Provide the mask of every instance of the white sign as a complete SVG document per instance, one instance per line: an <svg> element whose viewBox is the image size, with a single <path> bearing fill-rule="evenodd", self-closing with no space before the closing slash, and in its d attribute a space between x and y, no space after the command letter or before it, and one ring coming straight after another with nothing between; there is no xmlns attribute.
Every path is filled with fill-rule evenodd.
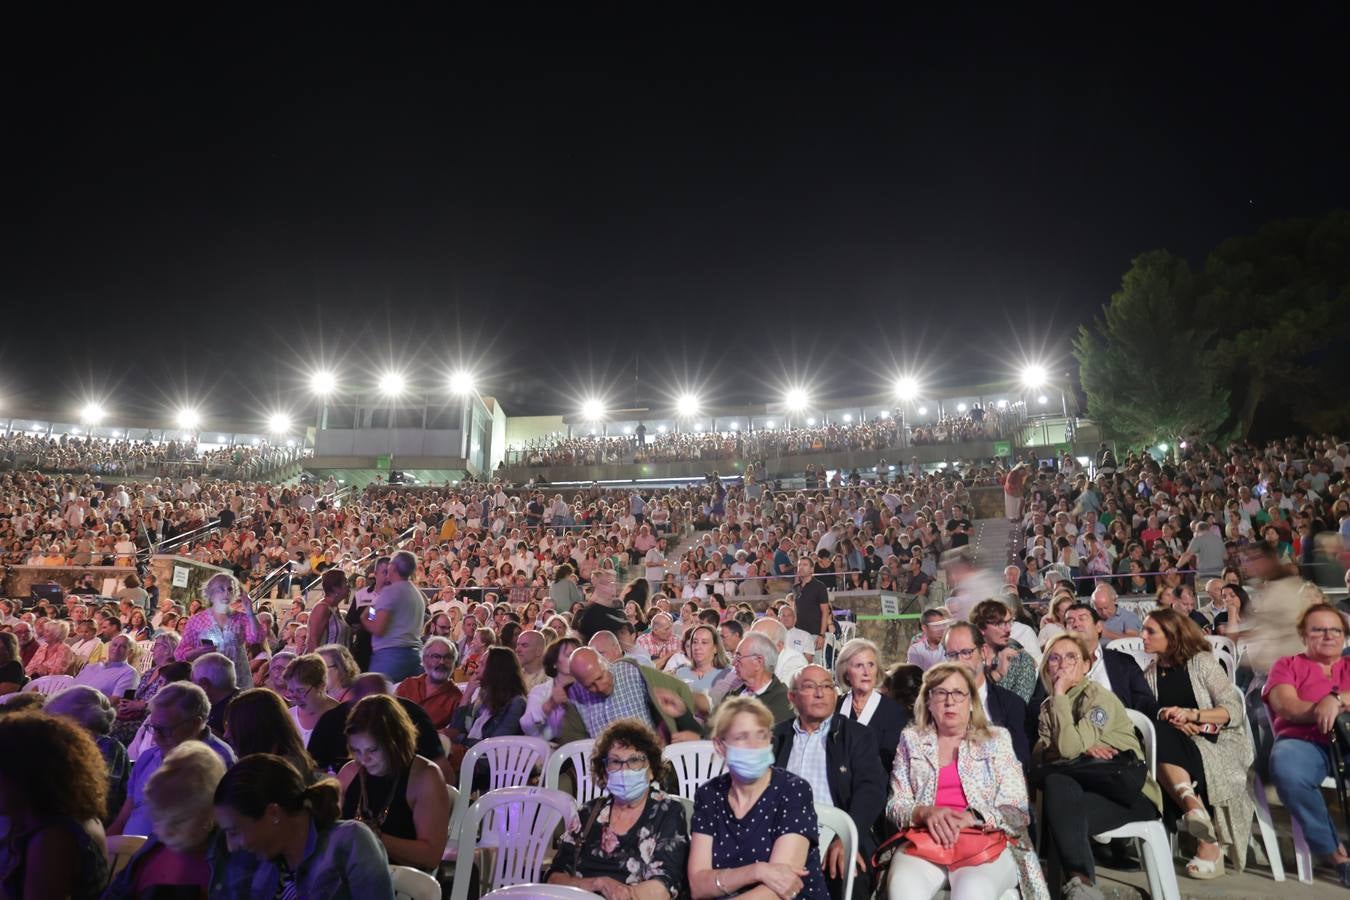
<svg viewBox="0 0 1350 900"><path fill-rule="evenodd" d="M880 594L882 616L897 616L900 614L899 605L899 599L898 595L886 593Z"/></svg>
<svg viewBox="0 0 1350 900"><path fill-rule="evenodd" d="M172 587L187 587L189 583L189 577L190 571L188 567L180 566L175 566L173 574L172 583Z"/></svg>

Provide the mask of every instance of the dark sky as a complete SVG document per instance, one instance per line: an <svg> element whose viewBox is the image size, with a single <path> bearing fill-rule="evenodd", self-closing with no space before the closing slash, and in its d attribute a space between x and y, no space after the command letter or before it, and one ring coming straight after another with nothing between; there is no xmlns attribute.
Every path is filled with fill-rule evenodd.
<svg viewBox="0 0 1350 900"><path fill-rule="evenodd" d="M1318 214L1350 202L1344 16L1328 4L1270 6L1246 19L1233 8L1026 13L1024 8L940 14L888 4L831 5L831 15L791 17L780 4L749 9L642 4L538 13L522 3L493 19L425 19L409 5L396 17L331 18L327 10L251 19L231 8L212 18L91 20L76 7L10 36L25 45L8 110L10 236L0 283L10 320L0 370L5 402L61 410L98 395L114 410L156 410L191 398L210 415L293 407L306 370L322 357L358 386L392 362L430 386L463 360L513 412L563 411L592 390L625 405L633 399L633 356L641 354L639 400L657 405L687 384L713 400L773 400L788 380L834 395L870 393L910 366L932 381L967 382L1036 355L1068 357L1068 336L1108 299L1134 254L1162 247L1199 259L1217 242L1277 217Z"/></svg>

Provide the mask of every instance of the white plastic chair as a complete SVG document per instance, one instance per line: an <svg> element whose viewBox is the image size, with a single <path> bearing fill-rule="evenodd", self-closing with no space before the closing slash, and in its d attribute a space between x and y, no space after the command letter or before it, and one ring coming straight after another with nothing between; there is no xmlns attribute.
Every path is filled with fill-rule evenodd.
<svg viewBox="0 0 1350 900"><path fill-rule="evenodd" d="M63 691L75 683L74 676L64 674L44 676L31 681L22 688L22 692L33 692L40 693L46 696L52 696Z"/></svg>
<svg viewBox="0 0 1350 900"><path fill-rule="evenodd" d="M1311 851L1307 843L1306 837L1296 817L1290 816L1291 828L1295 855L1295 859L1298 881L1309 884L1314 882L1313 870L1314 863ZM1333 777L1326 777L1321 784L1322 789L1336 789L1336 783Z"/></svg>
<svg viewBox="0 0 1350 900"><path fill-rule="evenodd" d="M716 753L713 742L705 740L671 743L663 751L663 758L673 766L678 780L679 788L679 796L692 800L698 787L704 783L722 774L726 769L725 759Z"/></svg>
<svg viewBox="0 0 1350 900"><path fill-rule="evenodd" d="M474 778L480 760L486 761L488 768L488 790L526 785L535 770L542 767L550 754L550 745L544 739L525 736L512 736L483 739L467 750L461 764L457 803L452 812L449 840L453 845L458 833L457 826L472 799Z"/></svg>
<svg viewBox="0 0 1350 900"><path fill-rule="evenodd" d="M109 864L109 877L110 881L129 863L131 859L149 839L145 836L135 835L115 835L106 837L106 847Z"/></svg>
<svg viewBox="0 0 1350 900"><path fill-rule="evenodd" d="M847 875L845 877L841 898L848 898L852 896L856 872L855 858L859 842L858 832L855 824L847 813L833 806L815 804L820 832L819 846L822 860L834 837L838 837L842 843Z"/></svg>
<svg viewBox="0 0 1350 900"><path fill-rule="evenodd" d="M1231 681L1236 685L1238 660L1238 653L1236 645L1226 636L1218 635L1206 635L1206 639L1210 645L1214 656L1229 676Z"/></svg>
<svg viewBox="0 0 1350 900"><path fill-rule="evenodd" d="M568 761L572 762L574 770L574 785L573 794L578 803L584 803L599 796L603 792L592 776L590 765L590 759L595 743L593 739L583 739L563 744L551 753L545 765L543 783L545 787L561 790L560 783L562 770Z"/></svg>
<svg viewBox="0 0 1350 900"><path fill-rule="evenodd" d="M153 639L136 642L136 651L132 665L139 675L143 675L153 666L153 659L152 652L154 643Z"/></svg>
<svg viewBox="0 0 1350 900"><path fill-rule="evenodd" d="M1285 875L1282 856L1279 847L1278 836L1275 830L1263 782L1255 767L1250 768L1251 779L1249 790L1253 802L1257 831L1252 834L1249 843L1254 845L1259 834L1274 881L1281 882L1285 880ZM1256 748L1256 738L1249 719L1246 715L1246 707L1244 702L1244 725L1255 752Z"/></svg>
<svg viewBox="0 0 1350 900"><path fill-rule="evenodd" d="M485 895L481 900L497 900L497 898L511 898L511 900L588 900L602 896L571 886L542 883L512 885L497 889Z"/></svg>
<svg viewBox="0 0 1350 900"><path fill-rule="evenodd" d="M492 848L491 863L480 872L480 883L493 890L506 886L539 882L544 861L560 826L570 826L578 817L578 805L569 794L547 788L511 787L489 791L473 803L466 812L457 839L457 858L450 900L467 900L474 850L480 846Z"/></svg>
<svg viewBox="0 0 1350 900"><path fill-rule="evenodd" d="M1160 900L1181 900L1173 862L1170 839L1160 819L1127 823L1115 829L1093 836L1094 840L1103 842L1118 838L1139 839L1142 845L1141 857L1147 876L1150 897ZM1145 715L1135 710L1126 710L1131 722L1140 733L1150 776L1156 776L1156 734L1152 721Z"/></svg>
<svg viewBox="0 0 1350 900"><path fill-rule="evenodd" d="M1146 669L1153 659L1153 655L1144 651L1141 637L1128 637L1113 640L1107 643L1107 649L1119 651L1132 656L1141 669Z"/></svg>
<svg viewBox="0 0 1350 900"><path fill-rule="evenodd" d="M390 872L395 900L440 900L442 894L439 882L429 874L418 869L406 866L390 865Z"/></svg>

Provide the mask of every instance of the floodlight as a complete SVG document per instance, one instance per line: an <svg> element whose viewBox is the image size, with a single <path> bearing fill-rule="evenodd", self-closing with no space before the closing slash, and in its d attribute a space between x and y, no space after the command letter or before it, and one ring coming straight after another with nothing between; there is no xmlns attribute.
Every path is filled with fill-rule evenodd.
<svg viewBox="0 0 1350 900"><path fill-rule="evenodd" d="M816 419L809 417L806 420L806 424L809 426L814 426L816 423Z"/></svg>
<svg viewBox="0 0 1350 900"><path fill-rule="evenodd" d="M189 408L183 408L177 411L175 420L177 427L186 431L195 431L200 423L200 415L195 409Z"/></svg>
<svg viewBox="0 0 1350 900"><path fill-rule="evenodd" d="M790 411L797 412L805 409L810 401L806 391L800 388L792 388L785 393L784 400L786 406Z"/></svg>
<svg viewBox="0 0 1350 900"><path fill-rule="evenodd" d="M846 423L850 423L854 420L851 414L845 414L843 417L843 421Z"/></svg>
<svg viewBox="0 0 1350 900"><path fill-rule="evenodd" d="M676 406L677 413L682 417L688 418L696 415L700 408L700 402L698 397L689 393L681 394L677 399Z"/></svg>
<svg viewBox="0 0 1350 900"><path fill-rule="evenodd" d="M765 429L773 429L775 426L774 420L765 420Z"/></svg>
<svg viewBox="0 0 1350 900"><path fill-rule="evenodd" d="M659 425L657 428L658 433L663 434L667 433L667 425Z"/></svg>
<svg viewBox="0 0 1350 900"><path fill-rule="evenodd" d="M605 410L603 403L598 399L592 398L584 401L582 405L582 414L586 421L590 422L594 422L603 418Z"/></svg>
<svg viewBox="0 0 1350 900"><path fill-rule="evenodd" d="M911 402L918 397L919 389L919 383L912 377L907 376L899 378L895 383L894 391L897 398L902 402Z"/></svg>
<svg viewBox="0 0 1350 900"><path fill-rule="evenodd" d="M326 397L334 393L337 387L336 375L328 370L318 370L310 376L310 388L312 393L321 397Z"/></svg>
<svg viewBox="0 0 1350 900"><path fill-rule="evenodd" d="M884 409L879 412L879 418L886 419L890 418L890 414L889 410L884 410Z"/></svg>
<svg viewBox="0 0 1350 900"><path fill-rule="evenodd" d="M919 415L923 416L928 414L928 408L925 406L919 406L917 411Z"/></svg>
<svg viewBox="0 0 1350 900"><path fill-rule="evenodd" d="M1042 394L1037 397L1038 404L1043 406L1048 403L1048 397Z"/></svg>
<svg viewBox="0 0 1350 900"><path fill-rule="evenodd" d="M97 402L89 402L82 407L80 414L82 423L91 426L97 426L104 418L106 413L103 407Z"/></svg>
<svg viewBox="0 0 1350 900"><path fill-rule="evenodd" d="M475 388L475 382L471 374L463 370L457 370L450 375L448 381L449 390L453 393L459 395L466 395L472 393Z"/></svg>
<svg viewBox="0 0 1350 900"><path fill-rule="evenodd" d="M380 375L378 386L381 393L387 397L395 398L403 394L407 386L405 377L400 372L390 371Z"/></svg>
<svg viewBox="0 0 1350 900"><path fill-rule="evenodd" d="M731 422L728 426L730 431L734 432L739 430L739 425L735 422Z"/></svg>
<svg viewBox="0 0 1350 900"><path fill-rule="evenodd" d="M967 405L963 402L959 402L957 405L957 412L965 412L967 409Z"/></svg>
<svg viewBox="0 0 1350 900"><path fill-rule="evenodd" d="M1033 390L1037 389L1045 385L1048 379L1048 371L1043 365L1035 364L1031 364L1024 367L1021 373L1021 380L1023 385L1027 388Z"/></svg>
<svg viewBox="0 0 1350 900"><path fill-rule="evenodd" d="M630 426L625 426L622 432L626 435L631 435L633 432L633 428Z"/></svg>
<svg viewBox="0 0 1350 900"><path fill-rule="evenodd" d="M701 432L703 429L703 423L695 423L692 427L695 432Z"/></svg>
<svg viewBox="0 0 1350 900"><path fill-rule="evenodd" d="M1008 401L1004 399L998 400L996 405L998 409L1002 410L1008 408Z"/></svg>
<svg viewBox="0 0 1350 900"><path fill-rule="evenodd" d="M292 425L290 417L283 412L277 412L269 416L268 423L269 432L276 435L283 435L290 432Z"/></svg>
<svg viewBox="0 0 1350 900"><path fill-rule="evenodd" d="M1169 443L1163 442L1157 445L1160 452L1166 453L1169 449Z"/></svg>

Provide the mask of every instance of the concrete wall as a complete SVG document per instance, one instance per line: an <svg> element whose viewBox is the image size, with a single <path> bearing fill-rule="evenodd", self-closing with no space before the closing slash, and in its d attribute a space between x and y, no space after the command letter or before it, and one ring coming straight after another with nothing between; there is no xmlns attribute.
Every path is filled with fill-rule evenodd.
<svg viewBox="0 0 1350 900"><path fill-rule="evenodd" d="M397 457L460 457L462 445L462 432L458 430L404 429L324 429L317 433L316 456L360 456L371 457L390 455Z"/></svg>
<svg viewBox="0 0 1350 900"><path fill-rule="evenodd" d="M553 416L513 416L506 419L504 433L504 449L522 446L528 442L545 437L556 432L566 434L568 427L560 414Z"/></svg>
<svg viewBox="0 0 1350 900"><path fill-rule="evenodd" d="M9 598L26 598L30 596L32 585L55 582L68 592L81 581L86 573L94 573L96 585L102 590L104 578L117 578L119 590L123 579L136 572L134 567L107 566L9 566L3 578L3 596Z"/></svg>
<svg viewBox="0 0 1350 900"><path fill-rule="evenodd" d="M185 557L163 554L152 556L150 564L151 573L155 575L162 596L167 592L172 599L185 607L190 599L202 597L202 588L210 578L219 573L226 573L230 571ZM179 567L187 568L189 572L187 587L174 587L173 582L174 569Z"/></svg>

